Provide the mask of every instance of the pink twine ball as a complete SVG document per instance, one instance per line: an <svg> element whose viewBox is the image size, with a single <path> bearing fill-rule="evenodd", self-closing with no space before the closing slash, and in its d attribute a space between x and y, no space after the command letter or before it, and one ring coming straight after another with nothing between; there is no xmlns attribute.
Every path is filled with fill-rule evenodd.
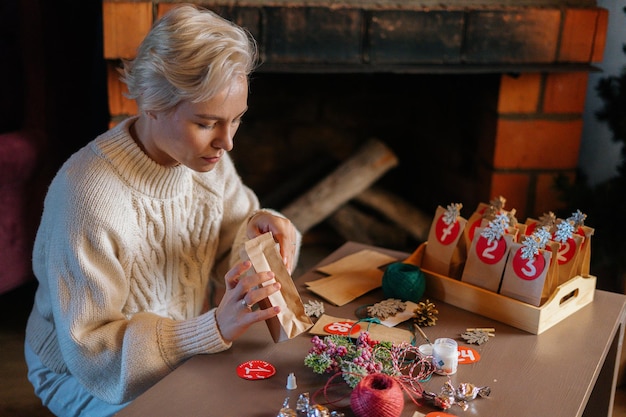
<svg viewBox="0 0 626 417"><path fill-rule="evenodd" d="M403 411L404 403L403 391L400 385L395 379L388 375L380 373L374 373L366 376L356 385L351 394L350 405L356 417L399 417Z"/></svg>

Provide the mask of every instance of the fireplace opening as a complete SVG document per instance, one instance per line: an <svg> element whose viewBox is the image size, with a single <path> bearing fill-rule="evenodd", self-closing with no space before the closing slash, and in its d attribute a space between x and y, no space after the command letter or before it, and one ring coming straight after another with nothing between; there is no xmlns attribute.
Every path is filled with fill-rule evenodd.
<svg viewBox="0 0 626 417"><path fill-rule="evenodd" d="M270 73L259 72L253 75L250 86L249 109L237 134L232 155L245 182L256 191L264 205L280 209L318 182L349 157L369 138L376 138L391 148L398 158L398 164L377 181L376 185L395 194L431 216L439 204L462 203L466 212L471 213L478 203L490 199L488 188L480 178L479 144L493 142L500 74L409 74L387 73L330 74Z"/></svg>

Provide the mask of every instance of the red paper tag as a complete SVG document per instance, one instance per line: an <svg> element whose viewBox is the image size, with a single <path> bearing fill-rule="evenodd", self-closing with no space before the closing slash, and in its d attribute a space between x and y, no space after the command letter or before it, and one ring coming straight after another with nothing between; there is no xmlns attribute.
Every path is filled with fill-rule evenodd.
<svg viewBox="0 0 626 417"><path fill-rule="evenodd" d="M478 257L483 263L491 265L499 262L503 257L506 253L507 246L506 242L504 238L492 240L490 244L488 239L481 235L476 243L476 253Z"/></svg>
<svg viewBox="0 0 626 417"><path fill-rule="evenodd" d="M450 414L444 412L436 411L435 412L431 412L424 416L427 417L455 417L457 416Z"/></svg>
<svg viewBox="0 0 626 417"><path fill-rule="evenodd" d="M469 364L477 362L480 360L480 354L474 348L467 346L458 346L459 355L458 358L458 365L465 364Z"/></svg>
<svg viewBox="0 0 626 417"><path fill-rule="evenodd" d="M458 220L449 225L445 223L443 215L442 214L436 223L435 229L436 231L436 236L439 241L442 245L447 245L453 243L458 235L460 231L460 226Z"/></svg>
<svg viewBox="0 0 626 417"><path fill-rule="evenodd" d="M272 376L276 373L275 367L271 364L265 361L259 360L252 360L240 364L237 368L237 375L244 379L253 380L266 379Z"/></svg>
<svg viewBox="0 0 626 417"><path fill-rule="evenodd" d="M565 264L572 260L576 252L576 241L572 238L568 238L566 242L561 244L560 248L558 252L558 257L557 257L559 265Z"/></svg>
<svg viewBox="0 0 626 417"><path fill-rule="evenodd" d="M520 247L515 254L512 263L514 272L519 278L530 281L537 279L543 272L546 266L545 260L543 256L539 254L534 256L532 259L526 259L522 258L522 251Z"/></svg>
<svg viewBox="0 0 626 417"><path fill-rule="evenodd" d="M360 332L360 326L354 322L348 321L344 321L342 322L335 322L327 324L324 328L324 331L330 334L340 335L344 335L353 334Z"/></svg>

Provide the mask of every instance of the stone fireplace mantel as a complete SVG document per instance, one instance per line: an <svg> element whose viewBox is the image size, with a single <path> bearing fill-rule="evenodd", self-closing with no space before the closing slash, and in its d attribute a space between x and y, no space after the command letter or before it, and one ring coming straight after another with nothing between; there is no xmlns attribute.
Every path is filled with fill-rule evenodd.
<svg viewBox="0 0 626 417"><path fill-rule="evenodd" d="M210 9L248 29L258 42L263 62L258 71L267 74L290 73L310 74L385 73L419 74L492 74L500 79L495 104L484 111L491 117L489 129L479 135L476 146L476 198L485 202L498 195L507 196L507 207L515 207L519 217L536 216L561 207L553 188L555 176L576 177L588 73L594 70L593 64L602 61L609 13L591 0L445 0L441 1L429 0L321 0L210 0L193 2ZM104 55L108 65L108 95L112 123L136 112L135 104L122 96L123 88L116 71L121 59L130 58L155 19L181 2L175 1L133 1L103 0ZM451 201L439 201L444 205Z"/></svg>

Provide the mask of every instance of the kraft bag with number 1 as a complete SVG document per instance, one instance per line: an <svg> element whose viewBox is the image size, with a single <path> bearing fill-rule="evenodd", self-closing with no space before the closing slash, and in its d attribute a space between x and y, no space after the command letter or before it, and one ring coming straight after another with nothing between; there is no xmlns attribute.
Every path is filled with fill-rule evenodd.
<svg viewBox="0 0 626 417"><path fill-rule="evenodd" d="M494 292L498 292L501 282L509 250L513 241L513 235L504 233L499 239L495 239L490 242L486 237L482 236L482 231L486 228L480 227L476 229L473 240L467 255L467 260L462 275L461 280Z"/></svg>
<svg viewBox="0 0 626 417"><path fill-rule="evenodd" d="M245 242L245 253L242 253L241 258L250 260L255 271L260 272L273 271L276 279L263 284L268 285L276 281L281 284L281 289L258 303L260 308L265 309L275 306L280 306L281 310L278 315L265 321L275 344L295 337L309 329L313 324L310 318L306 315L301 298L291 277L281 258L278 245L274 240L271 231Z"/></svg>
<svg viewBox="0 0 626 417"><path fill-rule="evenodd" d="M447 225L443 219L446 211L443 207L438 206L429 232L428 243L425 248L421 267L426 270L457 279L459 279L465 257L464 250L464 245L459 246L467 221L463 218L459 216L454 223Z"/></svg>
<svg viewBox="0 0 626 417"><path fill-rule="evenodd" d="M546 250L540 249L538 253L532 259L524 259L522 256L522 249L523 245L519 243L511 243L510 252L505 268L500 291L501 294L535 306L540 306L542 301L542 296L550 268L552 254L550 250Z"/></svg>

